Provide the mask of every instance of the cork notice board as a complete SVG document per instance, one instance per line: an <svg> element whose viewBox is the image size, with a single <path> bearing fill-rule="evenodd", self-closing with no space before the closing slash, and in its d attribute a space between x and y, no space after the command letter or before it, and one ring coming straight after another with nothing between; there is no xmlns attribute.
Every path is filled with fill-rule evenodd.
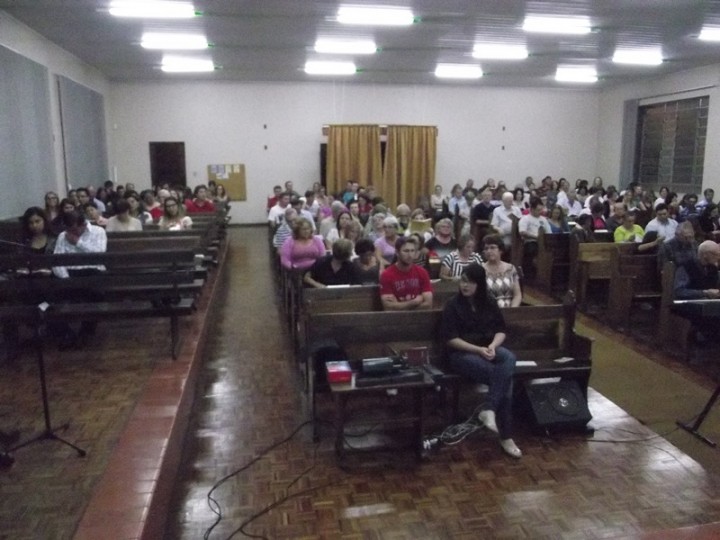
<svg viewBox="0 0 720 540"><path fill-rule="evenodd" d="M245 164L222 164L220 165L208 165L208 181L215 181L217 185L223 185L232 201L246 201L246 187Z"/></svg>

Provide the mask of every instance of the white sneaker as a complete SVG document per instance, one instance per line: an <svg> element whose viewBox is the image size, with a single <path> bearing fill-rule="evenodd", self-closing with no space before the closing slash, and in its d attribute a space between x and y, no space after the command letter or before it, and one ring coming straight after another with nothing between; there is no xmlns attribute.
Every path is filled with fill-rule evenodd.
<svg viewBox="0 0 720 540"><path fill-rule="evenodd" d="M493 432L498 433L498 429L496 423L495 412L491 410L484 410L479 413L478 418L481 423L488 429Z"/></svg>
<svg viewBox="0 0 720 540"><path fill-rule="evenodd" d="M517 446L512 439L504 439L500 441L501 447L505 453L514 458L517 459L521 458L522 454L521 450Z"/></svg>

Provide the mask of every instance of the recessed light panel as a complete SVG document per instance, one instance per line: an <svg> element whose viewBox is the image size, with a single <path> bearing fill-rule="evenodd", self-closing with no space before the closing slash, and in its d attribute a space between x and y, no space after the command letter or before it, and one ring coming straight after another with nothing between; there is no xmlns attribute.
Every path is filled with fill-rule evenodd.
<svg viewBox="0 0 720 540"><path fill-rule="evenodd" d="M619 49L616 50L612 59L613 63L640 65L658 65L662 64L663 60L661 51L658 49L632 50L634 49Z"/></svg>
<svg viewBox="0 0 720 540"><path fill-rule="evenodd" d="M314 61L307 61L304 70L306 74L315 75L352 75L356 73L357 69L353 62Z"/></svg>
<svg viewBox="0 0 720 540"><path fill-rule="evenodd" d="M699 36L698 37L699 39L707 41L720 41L720 27L706 26L703 27Z"/></svg>
<svg viewBox="0 0 720 540"><path fill-rule="evenodd" d="M435 76L439 78L460 79L478 79L482 77L483 73L480 65L460 64L443 63L437 65L435 71Z"/></svg>
<svg viewBox="0 0 720 540"><path fill-rule="evenodd" d="M590 83L595 83L598 79L596 69L593 67L567 66L558 66L556 73L555 80L559 82Z"/></svg>

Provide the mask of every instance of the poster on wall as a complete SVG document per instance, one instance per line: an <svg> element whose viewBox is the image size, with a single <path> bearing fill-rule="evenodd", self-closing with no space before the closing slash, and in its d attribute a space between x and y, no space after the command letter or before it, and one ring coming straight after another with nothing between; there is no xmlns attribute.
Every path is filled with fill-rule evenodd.
<svg viewBox="0 0 720 540"><path fill-rule="evenodd" d="M216 164L207 166L208 182L213 181L218 185L223 185L228 195L232 201L246 201L246 189L245 164Z"/></svg>

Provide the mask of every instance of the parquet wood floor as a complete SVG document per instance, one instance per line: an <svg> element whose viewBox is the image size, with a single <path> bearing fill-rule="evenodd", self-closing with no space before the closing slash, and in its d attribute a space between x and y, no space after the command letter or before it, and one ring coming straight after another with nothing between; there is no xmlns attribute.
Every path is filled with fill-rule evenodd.
<svg viewBox="0 0 720 540"><path fill-rule="evenodd" d="M590 438L573 435L537 437L520 428L516 441L525 454L518 462L503 455L494 439L485 433L474 434L457 446L445 447L413 469L404 457L382 468L342 470L337 466L328 430L324 430L320 444L313 444L307 428L223 484L214 494L224 516L209 538L240 537L239 526L271 504L277 506L248 525L247 532L267 538L296 539L482 539L486 538L569 539L629 538L716 537L720 515L720 480L597 392L590 391L590 407L597 432ZM167 540L202 538L215 519L207 504L206 494L218 480L248 464L271 445L289 435L305 418L298 373L281 320L268 263L267 240L262 229L233 230L227 292L218 306L217 327L210 338L171 512L165 536ZM661 401L664 394L636 380L632 391L653 394Z"/></svg>

